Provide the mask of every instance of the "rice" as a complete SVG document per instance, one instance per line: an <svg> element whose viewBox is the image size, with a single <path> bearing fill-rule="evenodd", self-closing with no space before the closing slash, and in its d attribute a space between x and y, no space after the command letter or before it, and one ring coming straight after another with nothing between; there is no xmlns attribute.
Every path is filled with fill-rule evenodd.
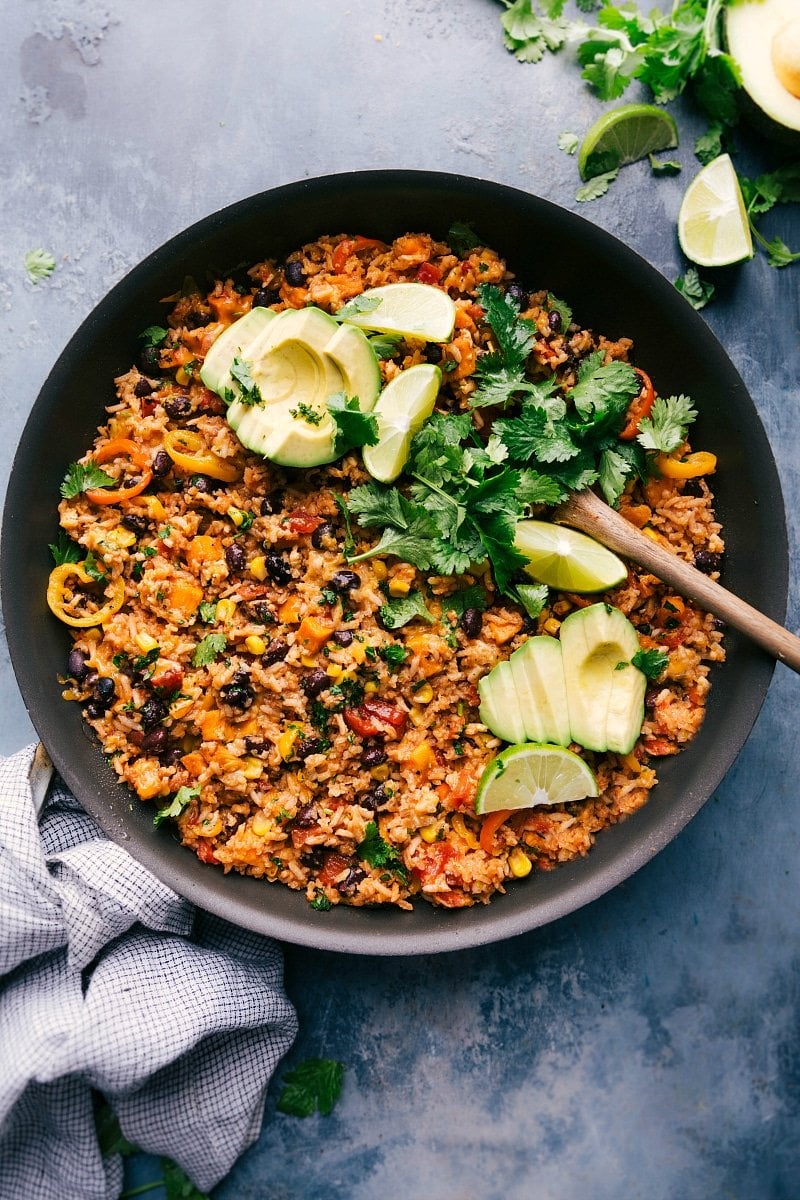
<svg viewBox="0 0 800 1200"><path fill-rule="evenodd" d="M411 906L416 897L447 908L488 902L519 870L520 854L539 872L589 852L598 832L641 808L657 781L653 761L678 752L700 729L708 694L710 665L725 657L715 620L633 566L624 585L602 597L629 615L644 647L668 651L668 668L648 691L645 725L633 753L599 755L576 747L598 776L600 796L564 806L521 810L488 837L473 809L477 782L502 743L479 721L477 681L534 633L556 635L563 617L586 602L579 596L555 593L535 620L499 592L484 565L456 577L427 573L390 556L349 563L340 501L367 477L355 452L330 466L300 472L280 468L244 450L224 419L224 404L199 381L198 366L218 335L256 301L279 310L314 304L332 312L370 286L422 278L427 268L455 300L458 313L453 341L437 348L409 340L380 366L384 381L430 357L449 365L439 404L453 409L468 408L478 356L493 345L475 296L480 282L508 286L513 278L494 251L480 246L463 257L425 234L407 234L387 246L338 235L304 246L284 263L260 262L241 281L219 280L208 293L191 285L171 300L168 340L116 381L116 397L84 463L121 440L135 444L155 472L148 486L113 503L96 504L84 492L61 501L59 523L94 569L95 581L68 575L60 600L74 618L107 603L109 580L124 588L124 602L101 622L75 630L63 696L80 704L120 780L174 824L182 843L209 864L301 890L316 909L336 904ZM724 549L707 482L659 479L625 489L621 513L689 561ZM528 295L524 315L537 326L532 369L571 385L581 358L600 348L608 359L628 360L632 344L551 323L546 291ZM387 630L380 613L387 599L420 590L432 619ZM197 434L212 471L182 466L165 453L165 435L177 429ZM467 629L448 608L448 596L466 586L483 588L486 609ZM378 539L354 524L355 550L366 550ZM122 474L125 451L103 463L107 472ZM485 427L486 410L475 410L476 427Z"/></svg>

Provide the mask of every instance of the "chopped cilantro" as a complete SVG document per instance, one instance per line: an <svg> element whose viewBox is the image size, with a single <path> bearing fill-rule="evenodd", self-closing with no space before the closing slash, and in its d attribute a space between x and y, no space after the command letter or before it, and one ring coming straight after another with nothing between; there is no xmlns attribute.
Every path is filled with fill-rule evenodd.
<svg viewBox="0 0 800 1200"><path fill-rule="evenodd" d="M420 592L413 589L406 597L390 597L387 601L379 610L379 617L385 628L392 630L400 628L415 619L422 619L430 623L434 623L434 618L430 613Z"/></svg>
<svg viewBox="0 0 800 1200"><path fill-rule="evenodd" d="M675 281L675 287L696 310L700 310L712 300L716 288L712 283L702 280L695 267L689 267L683 276L679 276Z"/></svg>
<svg viewBox="0 0 800 1200"><path fill-rule="evenodd" d="M330 396L327 402L328 411L332 417L336 426L334 437L334 452L337 458L351 449L368 445L375 445L379 440L377 420L371 413L365 413L360 410L358 396L348 397L343 391Z"/></svg>
<svg viewBox="0 0 800 1200"><path fill-rule="evenodd" d="M340 1097L344 1076L344 1065L336 1060L311 1058L300 1063L284 1077L282 1091L276 1106L277 1110L288 1115L306 1118L316 1111L323 1115L329 1115Z"/></svg>
<svg viewBox="0 0 800 1200"><path fill-rule="evenodd" d="M200 795L200 789L181 786L178 790L170 803L159 808L155 814L153 820L154 827L158 828L166 819L177 819L190 802Z"/></svg>
<svg viewBox="0 0 800 1200"><path fill-rule="evenodd" d="M216 661L217 657L225 650L227 643L225 635L217 633L212 633L205 636L195 648L192 658L192 664L196 667L209 665Z"/></svg>
<svg viewBox="0 0 800 1200"><path fill-rule="evenodd" d="M102 568L102 566L95 557L92 551L89 551L84 562L84 568L90 578L99 584L104 585L108 582L108 575Z"/></svg>
<svg viewBox="0 0 800 1200"><path fill-rule="evenodd" d="M233 358L230 368L230 375L239 386L238 400L245 405L255 405L261 403L262 398L259 388L251 374L251 365L237 353Z"/></svg>
<svg viewBox="0 0 800 1200"><path fill-rule="evenodd" d="M388 643L379 647L377 652L384 661L391 667L398 667L404 663L408 655L408 651L399 643Z"/></svg>
<svg viewBox="0 0 800 1200"><path fill-rule="evenodd" d="M313 408L304 402L300 402L295 409L289 410L291 416L295 419L301 419L313 426L318 426L322 420L324 414L319 410Z"/></svg>
<svg viewBox="0 0 800 1200"><path fill-rule="evenodd" d="M78 462L70 463L60 488L60 495L66 499L71 499L90 489L110 487L116 485L116 480L100 468L91 458L87 463L83 464Z"/></svg>
<svg viewBox="0 0 800 1200"><path fill-rule="evenodd" d="M650 679L657 679L662 673L668 664L669 659L666 652L655 649L637 651L631 659L632 664Z"/></svg>
<svg viewBox="0 0 800 1200"><path fill-rule="evenodd" d="M83 555L82 548L68 537L62 528L59 532L57 542L49 544L49 549L56 565L61 565L65 563L75 563L80 561Z"/></svg>
<svg viewBox="0 0 800 1200"><path fill-rule="evenodd" d="M26 252L24 263L29 280L34 284L49 277L56 270L56 261L53 255L41 248Z"/></svg>
<svg viewBox="0 0 800 1200"><path fill-rule="evenodd" d="M330 314L336 321L345 321L357 315L374 311L378 308L382 301L380 297L370 296L362 294L354 298L339 309L336 313Z"/></svg>
<svg viewBox="0 0 800 1200"><path fill-rule="evenodd" d="M647 450L668 454L680 447L685 440L688 427L697 415L690 398L684 395L666 397L657 397L653 405L650 415L639 422L638 442Z"/></svg>
<svg viewBox="0 0 800 1200"><path fill-rule="evenodd" d="M144 342L146 346L157 346L164 342L168 335L168 329L154 325L148 327L139 334L139 338Z"/></svg>
<svg viewBox="0 0 800 1200"><path fill-rule="evenodd" d="M474 249L483 244L469 222L456 221L451 224L446 239L451 248L460 258L464 258Z"/></svg>
<svg viewBox="0 0 800 1200"><path fill-rule="evenodd" d="M309 902L311 908L317 911L329 911L333 906L325 893L321 888L317 888L314 898Z"/></svg>
<svg viewBox="0 0 800 1200"><path fill-rule="evenodd" d="M375 821L371 821L366 825L364 839L356 848L355 852L358 858L376 868L386 869L391 872L404 882L407 880L407 871L398 852L385 841L380 835Z"/></svg>

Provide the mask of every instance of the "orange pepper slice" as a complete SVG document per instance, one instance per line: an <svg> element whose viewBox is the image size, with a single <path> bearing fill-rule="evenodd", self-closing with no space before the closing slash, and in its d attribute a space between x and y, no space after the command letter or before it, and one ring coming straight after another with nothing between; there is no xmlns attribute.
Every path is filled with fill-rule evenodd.
<svg viewBox="0 0 800 1200"><path fill-rule="evenodd" d="M139 481L130 487L122 487L114 489L104 488L95 488L86 490L85 495L90 502L97 505L107 505L124 502L138 496L148 486L152 479L152 474L148 452L128 438L117 438L108 442L93 454L92 461L97 464L105 463L117 458L126 458L142 472Z"/></svg>
<svg viewBox="0 0 800 1200"><path fill-rule="evenodd" d="M164 448L172 460L179 466L190 472L205 475L228 483L236 481L240 474L239 468L232 462L221 457L210 450L201 436L194 430L183 429L168 431L164 436Z"/></svg>
<svg viewBox="0 0 800 1200"><path fill-rule="evenodd" d="M105 623L116 612L121 608L125 598L125 584L121 577L112 578L105 586L106 603L93 612L77 616L70 610L72 589L68 586L71 579L77 579L80 583L88 585L98 581L88 573L85 561L78 563L64 563L55 567L49 577L47 592L47 603L54 615L64 623L74 627L87 628Z"/></svg>
<svg viewBox="0 0 800 1200"><path fill-rule="evenodd" d="M663 454L658 456L655 464L658 471L664 478L681 479L693 478L713 473L716 469L717 459L713 453L702 451L690 454L684 459L676 459Z"/></svg>

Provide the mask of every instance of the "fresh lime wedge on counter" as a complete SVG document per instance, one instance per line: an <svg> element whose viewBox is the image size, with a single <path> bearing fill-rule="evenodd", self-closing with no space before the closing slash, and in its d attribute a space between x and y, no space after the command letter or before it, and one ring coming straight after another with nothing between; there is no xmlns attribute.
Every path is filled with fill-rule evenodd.
<svg viewBox="0 0 800 1200"><path fill-rule="evenodd" d="M726 266L752 257L754 252L751 231L739 182L729 155L724 153L702 168L687 187L678 215L678 238L683 253L695 264L708 267Z"/></svg>
<svg viewBox="0 0 800 1200"><path fill-rule="evenodd" d="M391 333L432 342L448 342L452 337L456 313L455 304L446 292L431 285L419 283L394 283L366 290L356 299L363 310L344 316L348 323L371 331Z"/></svg>
<svg viewBox="0 0 800 1200"><path fill-rule="evenodd" d="M378 443L364 447L362 453L364 466L373 478L384 483L391 483L400 475L407 460L412 439L432 412L438 395L442 377L440 369L433 364L423 363L408 368L389 382L380 395L373 411L378 427Z"/></svg>
<svg viewBox="0 0 800 1200"><path fill-rule="evenodd" d="M586 134L579 148L578 165L581 178L585 180L646 157L649 153L655 153L678 145L677 126L672 116L659 106L642 104L627 104L609 111L600 116Z"/></svg>
<svg viewBox="0 0 800 1200"><path fill-rule="evenodd" d="M475 805L476 814L481 815L499 810L529 808L539 805L559 805L598 795L597 780L588 765L576 754L564 748L544 744L529 743L508 747L488 764L479 780Z"/></svg>
<svg viewBox="0 0 800 1200"><path fill-rule="evenodd" d="M534 579L560 591L595 593L605 591L623 582L627 576L626 566L621 559L587 535L563 526L537 520L523 520L517 524L514 547L529 560L523 569Z"/></svg>

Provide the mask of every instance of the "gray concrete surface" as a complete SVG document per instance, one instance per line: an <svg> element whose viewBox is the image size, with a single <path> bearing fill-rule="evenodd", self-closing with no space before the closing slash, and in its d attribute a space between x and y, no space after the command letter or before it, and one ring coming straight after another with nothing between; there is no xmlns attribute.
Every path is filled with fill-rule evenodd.
<svg viewBox="0 0 800 1200"><path fill-rule="evenodd" d="M798 679L780 666L757 726L717 795L668 849L616 892L553 926L510 942L437 960L357 960L286 947L288 987L301 1015L301 1033L288 1064L310 1056L338 1057L348 1066L343 1096L332 1116L301 1121L275 1113L276 1078L260 1140L215 1193L222 1200L372 1200L377 1196L437 1200L793 1200L800 1194L798 999ZM179 229L234 199L305 176L368 167L418 167L472 174L512 184L577 210L631 244L671 280L684 268L673 226L686 181L697 167L691 144L704 123L680 103L682 177L653 181L646 163L628 167L605 198L580 207L576 163L556 146L562 129L583 133L603 106L587 92L567 55L534 66L517 63L503 48L496 1L278 0L144 4L123 0L3 0L0 303L3 310L0 477L6 481L18 435L44 378L73 330L124 271ZM789 625L797 628L799 471L798 266L772 271L763 257L718 277L718 298L704 313L746 381L772 441L785 492L793 560ZM33 737L2 643L0 752L10 753ZM58 258L55 275L34 287L25 277L23 255L40 244ZM774 161L770 147L744 133L740 139L744 169L753 174ZM789 244L800 245L797 206L768 218ZM138 1159L129 1170L131 1185L153 1179L156 1164Z"/></svg>

